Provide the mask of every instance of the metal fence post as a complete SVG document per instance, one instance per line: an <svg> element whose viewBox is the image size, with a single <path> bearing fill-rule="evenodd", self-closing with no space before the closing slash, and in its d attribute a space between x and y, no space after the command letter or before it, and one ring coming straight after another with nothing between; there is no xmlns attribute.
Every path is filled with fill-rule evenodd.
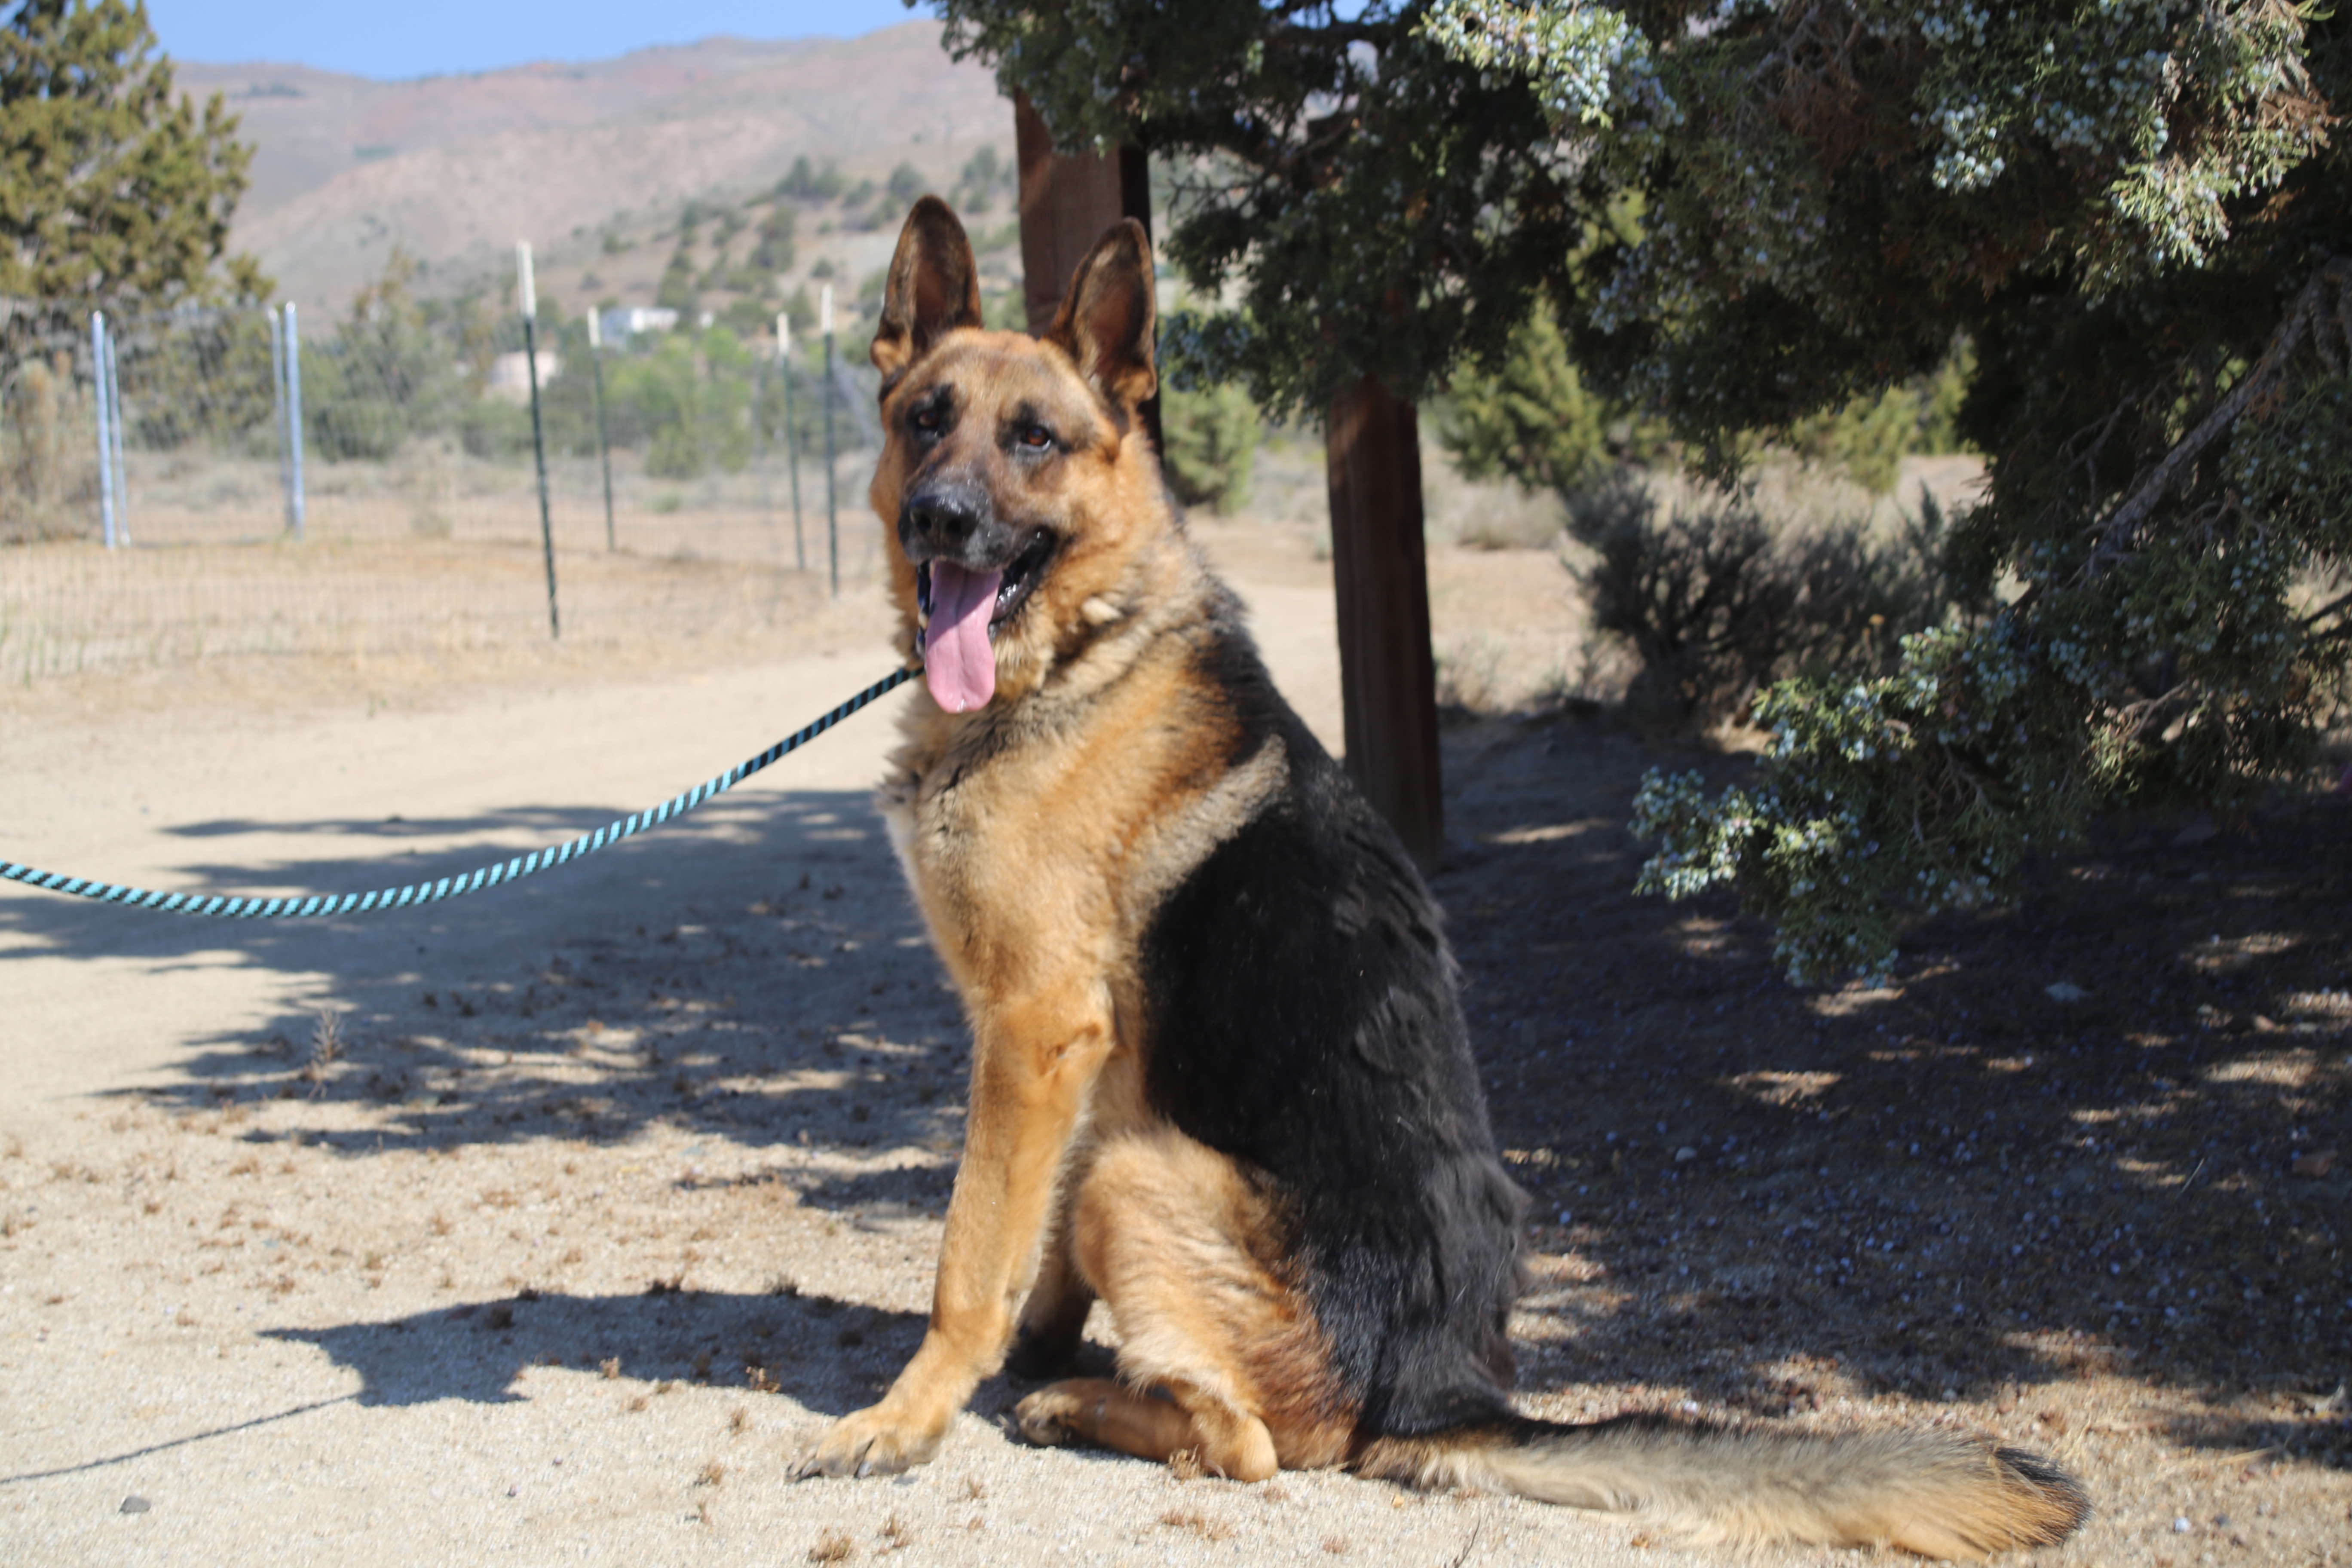
<svg viewBox="0 0 2352 1568"><path fill-rule="evenodd" d="M106 325L103 311L93 311L91 320L92 378L99 464L102 539L104 547L110 551L118 546L105 374Z"/></svg>
<svg viewBox="0 0 2352 1568"><path fill-rule="evenodd" d="M530 242L518 240L516 247L520 297L525 332L525 349L530 394L551 639L561 637L551 533L551 522L535 340L535 290Z"/></svg>
<svg viewBox="0 0 2352 1568"><path fill-rule="evenodd" d="M271 367L273 379L273 417L280 460L281 493L288 531L296 531L290 445L289 438L284 332L279 309L271 306L264 311L269 326Z"/></svg>
<svg viewBox="0 0 2352 1568"><path fill-rule="evenodd" d="M797 455L797 435L793 421L793 370L791 362L789 313L779 311L776 321L780 374L782 386L784 433L794 526L796 570L804 574L807 568Z"/></svg>
<svg viewBox="0 0 2352 1568"><path fill-rule="evenodd" d="M115 508L115 541L125 547L131 543L129 535L127 464L125 458L125 421L122 409L119 372L118 334L110 331L106 335L103 371L109 416L107 425L110 441L107 456L112 463Z"/></svg>
<svg viewBox="0 0 2352 1568"><path fill-rule="evenodd" d="M298 316L296 304L289 300L283 306L289 485L289 528L297 540L304 537L306 514L303 465L304 448Z"/></svg>
<svg viewBox="0 0 2352 1568"><path fill-rule="evenodd" d="M829 570L831 595L837 600L840 587L839 552L836 501L836 458L834 414L834 373L835 350L832 287L828 283L821 288L821 328L824 339L824 372L823 395Z"/></svg>
<svg viewBox="0 0 2352 1568"><path fill-rule="evenodd" d="M608 553L615 550L614 511L608 429L601 367L601 322L599 311L592 306L587 317L591 364L602 471Z"/></svg>

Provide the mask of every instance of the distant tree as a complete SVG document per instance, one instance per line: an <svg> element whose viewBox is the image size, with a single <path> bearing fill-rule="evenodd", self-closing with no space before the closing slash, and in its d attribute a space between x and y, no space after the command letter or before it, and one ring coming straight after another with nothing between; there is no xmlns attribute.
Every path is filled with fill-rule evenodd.
<svg viewBox="0 0 2352 1568"><path fill-rule="evenodd" d="M804 338L814 331L817 325L816 306L805 284L797 287L782 307L782 313L787 316L793 332Z"/></svg>
<svg viewBox="0 0 2352 1568"><path fill-rule="evenodd" d="M608 381L608 405L615 443L645 446L646 473L659 479L692 479L715 468L738 472L748 460L751 450L750 405L751 356L724 326L697 331L683 328L661 336L647 353L633 355L614 366Z"/></svg>
<svg viewBox="0 0 2352 1568"><path fill-rule="evenodd" d="M224 296L259 298L269 287L251 257L224 257L232 210L246 186L251 149L235 139L237 122L215 93L200 112L186 96L174 96L170 59L157 51L144 5L118 0L20 0L0 11L0 342L79 323L92 308L131 311Z"/></svg>
<svg viewBox="0 0 2352 1568"><path fill-rule="evenodd" d="M1786 430L1935 370L1960 340L1979 356L1956 429L1990 462L1987 500L1952 528L1948 565L1964 616L1906 640L1895 668L1817 672L1774 686L1754 710L1777 734L1759 784L1721 795L1664 779L1644 794L1636 824L1660 844L1645 882L1674 895L1727 885L1777 925L1787 970L1811 982L1886 964L1904 914L1997 896L2028 853L2074 832L2093 809L2193 802L2229 811L2305 764L2343 693L2352 602L2352 141L2336 124L2352 89L2352 17L2288 0L1984 5L1970 0L1650 0L1619 8L1569 0L1373 0L1362 5L944 0L947 47L1033 99L1062 147L1137 142L1183 170L1165 250L1202 297L1236 297L1235 314L1171 319L1161 335L1179 376L1242 376L1269 412L1309 408L1364 374L1412 398L1443 386L1463 359L1497 366L1543 300L1585 386L1654 415L1708 471L1727 477L1758 431Z"/></svg>
<svg viewBox="0 0 2352 1568"><path fill-rule="evenodd" d="M689 251L682 244L667 265L657 285L656 301L658 307L677 310L683 318L690 316L698 307L697 275Z"/></svg>
<svg viewBox="0 0 2352 1568"><path fill-rule="evenodd" d="M1009 184L1014 172L1010 164L1003 161L993 145L983 145L969 158L960 173L953 195L954 205L967 213L984 213L990 210L997 195Z"/></svg>
<svg viewBox="0 0 2352 1568"><path fill-rule="evenodd" d="M898 207L908 206L929 188L926 176L910 163L902 162L891 171L886 188L890 203Z"/></svg>
<svg viewBox="0 0 2352 1568"><path fill-rule="evenodd" d="M788 272L796 261L796 217L792 208L779 205L770 210L762 218L759 226L757 242L748 261L751 267L772 273Z"/></svg>
<svg viewBox="0 0 2352 1568"><path fill-rule="evenodd" d="M1483 479L1507 476L1529 489L1570 492L1591 480L1612 458L1608 435L1614 409L1581 382L1550 310L1537 310L1495 368L1475 370L1457 377L1438 426L1438 439L1467 477Z"/></svg>
<svg viewBox="0 0 2352 1568"><path fill-rule="evenodd" d="M829 201L840 196L845 187L845 182L837 168L828 163L820 172L806 155L800 155L776 187L776 194L794 200L810 203Z"/></svg>
<svg viewBox="0 0 2352 1568"><path fill-rule="evenodd" d="M1202 506L1223 515L1236 512L1247 502L1261 428L1257 411L1239 386L1223 385L1197 392L1169 388L1161 395L1165 478L1180 501L1188 506Z"/></svg>
<svg viewBox="0 0 2352 1568"><path fill-rule="evenodd" d="M429 328L412 291L418 269L415 258L396 246L378 280L359 291L345 320L325 340L309 339L302 343L303 413L310 446L321 456L337 459L385 459L410 438L452 429L467 398L463 376L453 358L448 337Z"/></svg>

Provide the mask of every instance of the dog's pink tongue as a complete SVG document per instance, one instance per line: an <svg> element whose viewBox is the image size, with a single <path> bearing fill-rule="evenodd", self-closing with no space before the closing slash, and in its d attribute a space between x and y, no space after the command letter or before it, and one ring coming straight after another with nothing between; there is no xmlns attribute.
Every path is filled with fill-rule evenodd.
<svg viewBox="0 0 2352 1568"><path fill-rule="evenodd" d="M985 706L992 699L996 672L988 628L1002 572L973 572L947 562L931 562L932 609L925 642L925 675L928 688L940 707L951 712L971 711Z"/></svg>

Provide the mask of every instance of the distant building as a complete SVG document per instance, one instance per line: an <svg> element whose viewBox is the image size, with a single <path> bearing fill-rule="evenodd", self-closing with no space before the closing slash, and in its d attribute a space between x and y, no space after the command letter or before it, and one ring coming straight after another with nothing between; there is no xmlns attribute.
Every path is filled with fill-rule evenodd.
<svg viewBox="0 0 2352 1568"><path fill-rule="evenodd" d="M604 311L600 321L601 334L606 342L619 344L636 333L668 331L677 326L679 313L674 310L657 307L623 307Z"/></svg>
<svg viewBox="0 0 2352 1568"><path fill-rule="evenodd" d="M520 404L529 402L530 383L526 354L521 350L499 354L491 361L485 387L486 394L491 397ZM542 349L537 355L540 384L542 389L562 370L561 356Z"/></svg>

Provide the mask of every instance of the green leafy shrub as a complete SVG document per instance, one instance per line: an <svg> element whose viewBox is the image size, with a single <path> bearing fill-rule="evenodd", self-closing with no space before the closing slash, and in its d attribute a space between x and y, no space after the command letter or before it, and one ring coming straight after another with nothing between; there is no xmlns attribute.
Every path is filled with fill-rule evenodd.
<svg viewBox="0 0 2352 1568"><path fill-rule="evenodd" d="M677 310L683 320L691 317L698 304L695 268L688 250L682 243L667 265L656 287L656 303L657 307Z"/></svg>
<svg viewBox="0 0 2352 1568"><path fill-rule="evenodd" d="M470 399L448 338L430 326L410 291L417 264L396 249L381 279L356 296L352 311L329 340L301 344L302 410L307 448L334 460L381 460L392 456L410 438L455 429Z"/></svg>
<svg viewBox="0 0 2352 1568"><path fill-rule="evenodd" d="M897 208L908 207L929 189L929 183L923 174L909 163L900 162L889 174L885 190L888 201Z"/></svg>
<svg viewBox="0 0 2352 1568"><path fill-rule="evenodd" d="M836 166L828 162L820 172L806 155L796 157L791 170L777 183L776 195L796 200L814 203L832 200L840 195L845 188L845 182Z"/></svg>
<svg viewBox="0 0 2352 1568"><path fill-rule="evenodd" d="M1567 492L1602 470L1612 458L1609 435L1613 411L1580 379L1552 313L1538 309L1513 339L1499 365L1492 370L1470 368L1455 377L1437 424L1437 440L1465 479L1509 478L1528 488Z"/></svg>
<svg viewBox="0 0 2352 1568"><path fill-rule="evenodd" d="M201 441L220 449L274 451L277 440L276 409L272 394L271 332L268 316L257 309L180 314L132 328L118 340L120 384L132 439L139 447L152 450L174 448Z"/></svg>
<svg viewBox="0 0 2352 1568"><path fill-rule="evenodd" d="M994 145L983 145L968 159L959 175L951 199L959 211L967 215L982 214L990 211L997 195L1013 184L1017 173L1013 165L1001 158Z"/></svg>
<svg viewBox="0 0 2352 1568"><path fill-rule="evenodd" d="M1957 427L1958 412L1975 365L1974 351L1964 342L1932 373L1868 394L1857 395L1837 409L1796 421L1786 433L1786 443L1800 454L1839 468L1871 494L1881 497L1894 493L1902 459L1912 455L1943 455L1965 449Z"/></svg>
<svg viewBox="0 0 2352 1568"><path fill-rule="evenodd" d="M1669 502L1640 474L1622 468L1568 498L1569 569L1585 593L1595 629L1623 640L1640 657L1641 670L1628 694L1628 707L1647 724L1707 726L1740 714L1766 685L1811 668L1884 667L1902 636L1937 624L1945 612L1941 514L1927 501L1919 519L1875 539L1866 519L1769 518L1749 491L1703 490Z"/></svg>
<svg viewBox="0 0 2352 1568"><path fill-rule="evenodd" d="M457 432L464 449L474 457L507 463L527 457L532 452L532 429L528 406L484 397L464 404L457 421Z"/></svg>
<svg viewBox="0 0 2352 1568"><path fill-rule="evenodd" d="M751 442L750 421L751 356L731 331L719 326L698 332L680 331L664 334L649 352L627 358L613 367L607 380L608 420L615 444L644 448L647 473L663 479L694 479L714 468L739 472L750 459Z"/></svg>
<svg viewBox="0 0 2352 1568"><path fill-rule="evenodd" d="M779 205L765 214L759 226L757 242L747 262L751 268L772 274L791 271L796 261L796 216L791 207Z"/></svg>
<svg viewBox="0 0 2352 1568"><path fill-rule="evenodd" d="M1258 413L1242 388L1228 384L1192 392L1166 386L1161 393L1162 468L1171 491L1186 506L1203 506L1223 515L1236 512L1248 501L1253 465L1261 433Z"/></svg>

